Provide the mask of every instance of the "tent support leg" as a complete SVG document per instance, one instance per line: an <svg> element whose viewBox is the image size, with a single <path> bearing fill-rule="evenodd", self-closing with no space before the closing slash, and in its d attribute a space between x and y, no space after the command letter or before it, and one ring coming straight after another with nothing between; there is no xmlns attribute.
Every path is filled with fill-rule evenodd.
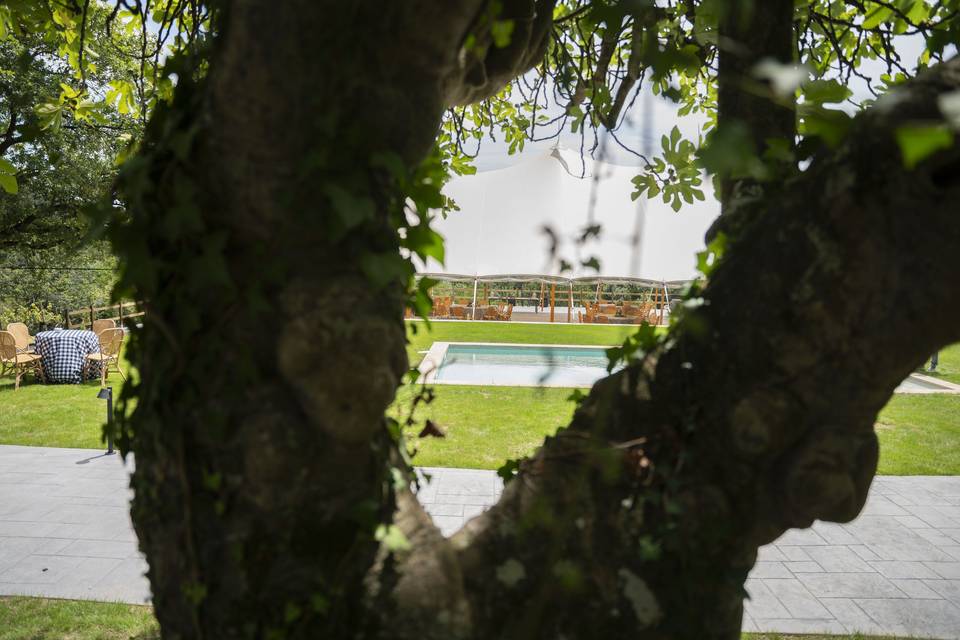
<svg viewBox="0 0 960 640"><path fill-rule="evenodd" d="M476 318L477 295L478 281L476 278L474 282L472 298L471 315L471 319L475 320Z"/></svg>
<svg viewBox="0 0 960 640"><path fill-rule="evenodd" d="M550 322L553 323L555 318L555 303L556 283L552 283L550 291Z"/></svg>
<svg viewBox="0 0 960 640"><path fill-rule="evenodd" d="M662 283L665 300L665 307L668 312L670 305L670 298L668 289L665 283ZM667 311L661 310L661 316L660 323L663 324L664 315Z"/></svg>
<svg viewBox="0 0 960 640"><path fill-rule="evenodd" d="M567 317L567 323L572 323L573 303L573 286L572 282L569 286L569 297Z"/></svg>

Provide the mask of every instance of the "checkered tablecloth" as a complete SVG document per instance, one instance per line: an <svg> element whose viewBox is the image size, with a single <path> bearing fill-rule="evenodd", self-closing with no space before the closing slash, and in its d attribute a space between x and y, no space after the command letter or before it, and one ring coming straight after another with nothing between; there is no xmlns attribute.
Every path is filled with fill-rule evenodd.
<svg viewBox="0 0 960 640"><path fill-rule="evenodd" d="M100 352L98 337L92 331L76 330L54 330L41 332L35 335L35 351L42 356L44 372L48 382L57 383L82 383L82 374L87 354ZM90 367L91 377L94 372L99 376L99 366Z"/></svg>

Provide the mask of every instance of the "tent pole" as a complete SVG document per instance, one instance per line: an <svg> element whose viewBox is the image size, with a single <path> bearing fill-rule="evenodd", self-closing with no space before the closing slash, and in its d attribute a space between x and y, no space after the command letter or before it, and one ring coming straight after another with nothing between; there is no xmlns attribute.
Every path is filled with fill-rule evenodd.
<svg viewBox="0 0 960 640"><path fill-rule="evenodd" d="M595 303L599 303L601 290L602 288L602 281L598 281L597 286L596 292Z"/></svg>
<svg viewBox="0 0 960 640"><path fill-rule="evenodd" d="M478 287L478 279L475 278L474 282L472 298L471 315L471 319L475 320L476 318L477 289Z"/></svg>
<svg viewBox="0 0 960 640"><path fill-rule="evenodd" d="M539 313L540 309L544 308L545 283L541 281L541 286L539 300L539 305L535 312Z"/></svg>
<svg viewBox="0 0 960 640"><path fill-rule="evenodd" d="M567 323L572 323L573 297L573 285L571 282L569 285L569 298L567 318Z"/></svg>
<svg viewBox="0 0 960 640"><path fill-rule="evenodd" d="M669 311L670 303L670 298L668 289L664 281L662 284L665 297L666 301L666 307ZM662 311L661 316L661 323L662 325L664 313Z"/></svg>
<svg viewBox="0 0 960 640"><path fill-rule="evenodd" d="M555 315L555 300L556 284L552 282L550 292L550 305L551 303L550 312L550 322L553 323Z"/></svg>

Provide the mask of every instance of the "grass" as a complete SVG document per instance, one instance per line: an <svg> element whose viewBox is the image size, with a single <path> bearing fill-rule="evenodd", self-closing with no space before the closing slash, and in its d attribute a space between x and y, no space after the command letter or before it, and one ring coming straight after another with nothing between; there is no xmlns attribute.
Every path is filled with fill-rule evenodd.
<svg viewBox="0 0 960 640"><path fill-rule="evenodd" d="M27 376L21 383L20 389L15 391L13 376L0 378L0 444L79 448L104 448L101 436L106 414L105 401L97 399L99 380L90 381L80 384L67 384L47 385L35 383L32 376ZM108 384L114 386L115 398L123 381L116 374L112 374ZM121 368L128 377L134 372L121 351Z"/></svg>
<svg viewBox="0 0 960 640"><path fill-rule="evenodd" d="M415 461L420 465L495 469L508 459L530 454L544 438L569 421L574 406L566 401L570 389L515 387L491 387L436 385L436 401L417 411L418 423L408 432L418 449ZM879 473L890 475L960 475L960 396L934 395L896 395L878 417L877 430L881 445ZM0 444L89 448L102 448L101 427L105 413L104 402L96 399L97 382L80 385L41 385L29 383L14 393L11 378L0 379ZM624 326L509 324L461 322L434 322L428 332L423 322L409 322L410 343L408 347L411 363L416 363L434 341L460 341L598 345L619 343L633 328ZM940 352L940 377L960 384L960 345L954 345ZM414 437L428 417L448 431L445 439L430 438L419 441ZM408 411L413 390L401 388L390 414L404 418ZM123 361L124 372L129 371L129 365Z"/></svg>
<svg viewBox="0 0 960 640"><path fill-rule="evenodd" d="M425 408L417 408L418 424L407 432L408 440L419 449L414 459L416 464L424 466L446 466L485 469L496 469L508 459L529 455L544 439L570 420L574 405L566 400L572 390L563 388L493 387L446 385L436 387L437 399ZM409 386L401 389L390 413L396 417L408 415L413 391ZM447 432L447 437L415 439L425 419L431 419Z"/></svg>
<svg viewBox="0 0 960 640"><path fill-rule="evenodd" d="M878 473L888 475L960 475L960 395L904 395L895 396L882 411L877 421L876 429L881 445Z"/></svg>
<svg viewBox="0 0 960 640"><path fill-rule="evenodd" d="M864 635L857 633L846 635L825 635L821 634L801 635L770 633L742 633L742 640L898 640L899 637L893 636L880 636ZM914 638L911 640L923 640Z"/></svg>
<svg viewBox="0 0 960 640"><path fill-rule="evenodd" d="M960 343L949 346L939 352L939 362L936 372L931 372L923 371L922 373L948 381L956 384L960 384ZM924 364L924 368L930 365L928 359Z"/></svg>
<svg viewBox="0 0 960 640"><path fill-rule="evenodd" d="M0 597L0 640L156 640L160 638L158 626L151 607L123 604L20 597Z"/></svg>
<svg viewBox="0 0 960 640"><path fill-rule="evenodd" d="M159 640L160 634L151 606L143 606L107 603L20 597L0 597L0 640ZM866 636L858 634L837 636L833 635L794 635L771 633L745 633L742 640L896 640L892 637Z"/></svg>

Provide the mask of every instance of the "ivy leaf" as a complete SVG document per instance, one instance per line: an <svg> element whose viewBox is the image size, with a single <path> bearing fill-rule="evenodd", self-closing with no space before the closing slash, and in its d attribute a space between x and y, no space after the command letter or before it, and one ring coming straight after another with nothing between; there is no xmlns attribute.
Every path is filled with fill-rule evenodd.
<svg viewBox="0 0 960 640"><path fill-rule="evenodd" d="M901 151L905 168L912 170L923 160L939 150L949 148L954 143L954 136L950 129L944 125L907 125L899 127L895 133L896 139Z"/></svg>
<svg viewBox="0 0 960 640"><path fill-rule="evenodd" d="M400 528L393 524L379 524L375 532L375 540L382 543L389 551L393 552L406 551L412 548L411 544Z"/></svg>
<svg viewBox="0 0 960 640"><path fill-rule="evenodd" d="M491 34L495 47L499 48L503 48L509 45L515 25L514 20L496 20L492 22L491 29Z"/></svg>
<svg viewBox="0 0 960 640"><path fill-rule="evenodd" d="M373 202L370 198L354 196L345 189L334 183L328 183L324 189L344 226L348 229L355 227L369 220L373 219L375 211Z"/></svg>
<svg viewBox="0 0 960 640"><path fill-rule="evenodd" d="M504 464L497 469L497 475L504 480L505 484L514 478L518 474L520 466L520 459L507 459Z"/></svg>

